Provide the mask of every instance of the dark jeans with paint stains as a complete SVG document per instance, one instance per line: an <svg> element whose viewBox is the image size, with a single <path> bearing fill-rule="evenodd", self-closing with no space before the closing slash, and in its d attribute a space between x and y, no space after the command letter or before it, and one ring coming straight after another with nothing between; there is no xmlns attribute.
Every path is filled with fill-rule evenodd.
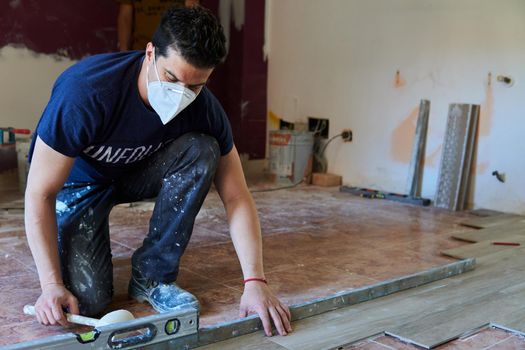
<svg viewBox="0 0 525 350"><path fill-rule="evenodd" d="M179 270L179 263L191 236L195 219L210 188L220 157L219 147L215 139L203 134L189 133L166 145L147 159L133 172L109 185L90 183L66 183L57 197L57 218L59 230L58 238L62 272L65 285L78 298L81 313L85 315L98 315L110 303L113 293L113 269L111 256L108 215L115 204L157 197L150 222L149 231L141 247L136 250L132 258L132 266L140 271L142 275L155 281L166 283L175 281Z"/></svg>

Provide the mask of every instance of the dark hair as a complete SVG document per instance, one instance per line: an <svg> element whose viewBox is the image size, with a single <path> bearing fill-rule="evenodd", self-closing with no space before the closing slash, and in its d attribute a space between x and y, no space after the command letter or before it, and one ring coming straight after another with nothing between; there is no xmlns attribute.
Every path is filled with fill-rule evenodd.
<svg viewBox="0 0 525 350"><path fill-rule="evenodd" d="M225 38L222 27L215 16L208 10L200 6L188 7L171 7L164 14L152 38L152 42L156 49L155 53L166 58L169 46L183 57L189 63L198 68L213 68L223 61L226 55Z"/></svg>

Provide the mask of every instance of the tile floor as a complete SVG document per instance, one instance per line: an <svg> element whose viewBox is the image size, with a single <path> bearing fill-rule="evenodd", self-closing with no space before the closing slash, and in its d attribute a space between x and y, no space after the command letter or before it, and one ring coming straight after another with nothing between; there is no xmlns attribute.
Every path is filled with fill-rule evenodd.
<svg viewBox="0 0 525 350"><path fill-rule="evenodd" d="M525 338L513 334L497 328L488 327L473 334L447 343L435 348L435 350L521 350L525 349ZM420 350L421 348L416 346L404 343L393 337L383 335L357 343L341 347L337 350Z"/></svg>
<svg viewBox="0 0 525 350"><path fill-rule="evenodd" d="M294 189L254 193L263 231L265 273L271 287L283 301L291 305L384 280L445 264L455 260L440 255L439 251L467 244L450 238L450 232L459 228L458 223L470 214L454 213L439 209L419 207L381 200L369 200L338 192L337 188L329 189L311 186L301 186ZM191 242L183 258L178 283L196 295L201 303L201 327L238 318L238 305L242 292L242 276L240 267L228 234L228 228L220 200L216 192L211 192L197 218ZM39 295L37 275L24 235L23 214L20 209L8 210L0 209L0 322L0 344L8 344L41 336L79 330L40 326L31 318L20 313L24 304L34 303ZM114 255L115 285L114 301L108 310L127 308L137 317L150 314L154 311L146 304L135 303L127 298L127 284L130 272L129 259L134 249L139 247L147 231L153 203L142 202L129 207L125 205L115 207L110 217L112 250ZM0 201L20 200L20 195L0 194ZM255 185L260 188L268 185Z"/></svg>

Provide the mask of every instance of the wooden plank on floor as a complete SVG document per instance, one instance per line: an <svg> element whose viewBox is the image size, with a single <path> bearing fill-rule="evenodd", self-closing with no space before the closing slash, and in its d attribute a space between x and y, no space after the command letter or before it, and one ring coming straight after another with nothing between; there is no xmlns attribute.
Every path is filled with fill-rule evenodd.
<svg viewBox="0 0 525 350"><path fill-rule="evenodd" d="M331 349L341 345L353 343L381 333L390 327L411 320L417 320L421 315L435 308L432 303L428 303L425 293L434 290L442 290L452 282L439 281L427 286L395 294L368 302L359 304L299 321L293 323L294 331L289 336L272 338L271 340L289 349L306 350ZM443 299L450 300L449 296L443 295ZM468 276L476 271L463 274Z"/></svg>
<svg viewBox="0 0 525 350"><path fill-rule="evenodd" d="M477 243L466 245L459 247L442 251L442 254L455 258L461 259L470 258L474 258L479 257L501 251L513 249L519 249L519 247L503 245L494 245L492 240L487 240L485 241L481 241ZM510 235L508 236L498 237L497 241L502 241L509 242L518 243L522 246L525 245L525 235Z"/></svg>
<svg viewBox="0 0 525 350"><path fill-rule="evenodd" d="M479 278L458 278L462 283L454 287L440 292L449 296L450 300L444 303L435 292L430 292L423 295L430 302L434 304L435 310L429 313L423 311L420 318L386 330L385 333L403 340L407 340L419 346L426 348L433 348L472 330L491 323L495 320L500 320L504 323L506 319L517 313L525 314L525 306L523 302L525 298L525 283L516 284L516 280L521 281L525 280L525 257L523 257L524 249L519 249L512 252L504 252L495 254L493 259L491 272Z"/></svg>
<svg viewBox="0 0 525 350"><path fill-rule="evenodd" d="M391 296L382 298L308 318L293 323L294 332L285 337L275 337L270 340L288 349L314 350L334 348L343 345L359 341L381 333L390 323L395 323L397 318L409 317L406 313L410 308L407 302L398 304L404 306L405 310L400 309L398 313L391 309L386 300L391 300Z"/></svg>
<svg viewBox="0 0 525 350"><path fill-rule="evenodd" d="M386 330L386 334L390 335L405 341L407 340L416 345L429 349L433 348L455 339L466 333L489 324L492 319L504 317L518 308L524 313L523 301L525 297L525 288L510 295L504 296L500 293L493 293L487 294L478 298L470 298L467 292L460 304L444 308L437 307L438 312L426 315L415 321L409 322L396 328ZM525 273L520 276L525 277Z"/></svg>
<svg viewBox="0 0 525 350"><path fill-rule="evenodd" d="M344 306L358 304L368 300L379 298L388 295L404 290L410 289L452 276L470 271L474 268L475 263L473 259L466 259L409 275L389 280L372 285L353 289L330 296L290 307L293 321L308 318L315 315L324 314L329 311L341 309ZM244 334L252 333L263 328L258 317L251 316L246 319L241 319L216 326L208 328L199 329L198 344L203 346L212 343L218 342L233 337L238 337ZM186 340L181 338L176 345L182 348L192 347L195 340L193 339ZM343 339L345 345L348 341ZM365 328L370 326L365 324Z"/></svg>
<svg viewBox="0 0 525 350"><path fill-rule="evenodd" d="M293 323L294 332L285 337L266 338L259 332L259 341L268 340L290 350L331 349L365 339L388 330L393 333L399 325L414 323L425 322L425 315L439 314L446 317L444 310L460 310L465 301L475 300L482 304L487 300L499 300L494 297L497 293L513 295L516 300L522 300L525 289L515 285L515 276L525 280L525 249L516 249L509 251L503 251L481 257L478 261L478 267L473 271L387 296L297 321ZM449 333L438 330L443 339L452 338L466 328L474 329L481 316L476 313L484 312L483 306L471 302L471 314L467 320L475 320L466 326L459 324L461 329L447 328L448 319L438 319L437 323L442 324ZM240 337L229 340L227 349L243 348L244 344ZM441 343L442 339L435 340L422 338L416 333L413 339L426 347L433 342ZM520 307L507 301L505 310ZM488 324L492 320L488 317L486 321L480 321ZM501 312L502 319L506 315ZM407 338L402 333L400 337Z"/></svg>
<svg viewBox="0 0 525 350"><path fill-rule="evenodd" d="M492 322L492 326L508 331L519 334L520 336L525 337L525 310L522 308L518 308L515 312L520 314L516 316L509 320L509 317L497 318Z"/></svg>
<svg viewBox="0 0 525 350"><path fill-rule="evenodd" d="M525 220L524 216L513 214L509 214L504 214L485 217L479 217L466 220L461 222L460 225L476 228L484 228L496 226Z"/></svg>
<svg viewBox="0 0 525 350"><path fill-rule="evenodd" d="M478 242L486 240L499 239L505 236L525 234L525 222L519 221L510 223L476 230L460 231L454 232L451 236L453 238L469 242Z"/></svg>
<svg viewBox="0 0 525 350"><path fill-rule="evenodd" d="M411 320L419 318L422 313L435 309L434 305L428 302L424 293L435 290L442 290L448 285L459 285L453 278L438 281L422 287L416 288L345 308L301 320L293 324L294 332L286 337L275 337L270 340L290 349L307 350L329 349L359 341L381 333L390 326ZM486 271L474 271L462 274L461 276L480 279ZM444 303L452 297L444 293L439 293L437 303ZM481 293L485 288L480 288Z"/></svg>
<svg viewBox="0 0 525 350"><path fill-rule="evenodd" d="M6 210L15 209L24 209L24 200L23 198L21 199L12 200L10 201L0 202L0 209Z"/></svg>
<svg viewBox="0 0 525 350"><path fill-rule="evenodd" d="M251 350L287 350L287 348L269 340L269 338L266 338L263 332L262 331L250 334L227 340L215 343L205 346L197 348L200 350L236 350L240 349Z"/></svg>
<svg viewBox="0 0 525 350"><path fill-rule="evenodd" d="M114 267L125 266L131 266L131 257L126 256L124 257L116 257L112 258L112 263Z"/></svg>
<svg viewBox="0 0 525 350"><path fill-rule="evenodd" d="M472 209L467 212L478 217L483 217L494 216L498 215L505 214L504 212L493 210L491 209L480 208L476 209Z"/></svg>

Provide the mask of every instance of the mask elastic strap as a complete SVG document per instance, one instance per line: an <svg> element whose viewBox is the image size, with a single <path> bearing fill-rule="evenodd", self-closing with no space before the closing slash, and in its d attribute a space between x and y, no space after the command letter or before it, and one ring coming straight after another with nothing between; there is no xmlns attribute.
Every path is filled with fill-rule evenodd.
<svg viewBox="0 0 525 350"><path fill-rule="evenodd" d="M146 65L146 74L145 78L146 82L147 91L149 91L149 65Z"/></svg>
<svg viewBox="0 0 525 350"><path fill-rule="evenodd" d="M153 55L153 60L155 73L157 78L161 85L162 85L162 81L160 79L156 65L156 48L154 48Z"/></svg>

